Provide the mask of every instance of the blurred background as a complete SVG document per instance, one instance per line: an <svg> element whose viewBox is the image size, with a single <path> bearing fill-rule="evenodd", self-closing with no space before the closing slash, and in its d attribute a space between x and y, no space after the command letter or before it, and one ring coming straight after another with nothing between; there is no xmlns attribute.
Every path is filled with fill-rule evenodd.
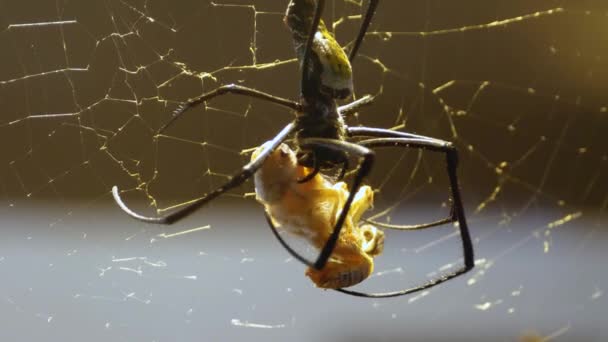
<svg viewBox="0 0 608 342"><path fill-rule="evenodd" d="M289 257L270 233L249 182L174 226L154 226L131 220L112 202L111 187L118 184L128 205L147 215L164 214L218 186L250 159L249 150L270 139L295 116L282 108L245 97L223 96L187 113L160 137L155 134L179 104L223 84L237 83L287 98L298 99L299 74L289 34L281 19L289 1L222 0L218 1L0 1L0 279L0 340L173 341L177 340L416 341L517 341L526 338L548 341L602 341L608 339L606 290L608 286L606 211L608 204L608 99L608 4L604 1L560 0L527 1L435 0L381 2L354 66L356 96L374 94L376 102L348 120L348 125L364 125L418 133L452 141L460 151L459 177L476 252L476 268L466 275L424 292L401 298L370 300L316 289L304 275L305 267ZM376 190L376 206L367 215L381 222L410 225L434 220L449 213L448 182L442 155L392 148L381 151L368 183ZM458 230L445 226L416 232L387 232L385 251L377 260L375 274L357 289L375 292L408 288L462 263ZM346 48L357 34L368 1L328 0L324 18Z"/></svg>

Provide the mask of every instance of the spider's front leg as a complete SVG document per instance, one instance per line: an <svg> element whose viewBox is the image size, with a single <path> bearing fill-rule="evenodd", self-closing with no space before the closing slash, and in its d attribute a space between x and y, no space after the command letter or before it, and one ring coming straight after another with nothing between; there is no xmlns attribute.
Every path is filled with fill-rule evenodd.
<svg viewBox="0 0 608 342"><path fill-rule="evenodd" d="M159 217L148 217L137 213L130 209L124 202L120 196L120 192L115 185L112 189L112 193L115 200L122 210L134 218L148 223L163 224L171 224L189 215L198 209L222 194L242 184L248 179L261 167L268 156L293 132L295 125L291 122L279 132L272 141L268 143L260 153L249 163L243 167L241 171L231 177L228 182L182 208L168 215Z"/></svg>
<svg viewBox="0 0 608 342"><path fill-rule="evenodd" d="M185 217L212 200L224 193L240 185L253 175L261 166L270 153L275 149L294 131L294 124L289 124L274 138L268 148L258 155L258 158L245 165L240 172L232 176L227 183L180 209L168 215L159 217L148 217L137 213L128 207L121 198L119 188L113 185L112 192L114 199L121 209L135 219L149 223L164 224L171 224ZM212 99L224 95L229 94L245 96L262 100L269 102L298 111L302 110L300 103L272 95L255 89L233 84L227 84L219 87L179 106L173 113L169 121L162 126L157 132L157 136L163 132L187 111Z"/></svg>

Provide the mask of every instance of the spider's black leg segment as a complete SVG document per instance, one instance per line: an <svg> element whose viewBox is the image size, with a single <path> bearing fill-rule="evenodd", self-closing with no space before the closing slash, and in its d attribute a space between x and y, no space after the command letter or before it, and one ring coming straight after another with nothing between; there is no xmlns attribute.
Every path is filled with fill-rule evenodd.
<svg viewBox="0 0 608 342"><path fill-rule="evenodd" d="M375 98L371 95L366 95L361 98L354 101L348 104L338 107L338 112L343 116L347 116L354 113L359 109L364 106L372 104Z"/></svg>
<svg viewBox="0 0 608 342"><path fill-rule="evenodd" d="M453 213L449 217L431 222L422 224L412 225L396 225L384 223L369 219L362 219L367 223L369 223L377 227L388 229L397 230L419 230L437 226L447 224L455 221Z"/></svg>
<svg viewBox="0 0 608 342"><path fill-rule="evenodd" d="M359 143L364 146L371 147L402 146L416 148L420 148L445 153L446 157L447 170L449 179L453 204L452 213L453 221L457 221L460 232L462 244L464 262L462 267L452 272L431 280L421 285L400 291L381 293L365 293L343 289L337 289L337 291L354 296L373 298L393 297L409 294L427 289L461 275L471 270L474 266L474 251L464 212L464 209L458 184L457 175L458 153L451 143L437 139L413 134L380 129L360 127L347 129L351 136L383 137L382 138L365 140Z"/></svg>
<svg viewBox="0 0 608 342"><path fill-rule="evenodd" d="M316 155L314 152L310 152L312 153L313 163L313 171L308 174L302 178L297 180L297 183L305 183L309 181L315 177L320 171L320 166L317 159Z"/></svg>
<svg viewBox="0 0 608 342"><path fill-rule="evenodd" d="M312 51L312 47L315 35L318 29L321 18L322 13L325 5L325 0L318 0L316 5L315 12L308 35L302 61L302 67L301 90L303 97L307 97L311 94L304 94L310 83L309 74L308 70L310 62Z"/></svg>
<svg viewBox="0 0 608 342"><path fill-rule="evenodd" d="M341 171L337 179L337 181L339 181L343 180L349 167L349 162L348 158L345 158L342 164Z"/></svg>
<svg viewBox="0 0 608 342"><path fill-rule="evenodd" d="M354 44L349 57L351 64L356 56L363 40L368 29L377 6L380 0L370 0L370 2L363 21L357 37Z"/></svg>
<svg viewBox="0 0 608 342"><path fill-rule="evenodd" d="M455 214L454 206L452 205L450 209L450 214L448 217L427 223L422 224L410 225L398 225L385 223L376 221L372 219L363 219L364 222L371 224L377 227L388 229L397 230L420 230L432 227L443 225L454 222L458 220Z"/></svg>
<svg viewBox="0 0 608 342"><path fill-rule="evenodd" d="M292 248L286 242L280 235L271 218L269 214L265 210L265 215L267 222L273 233L280 243L288 252L291 255L296 259L309 267L313 267L314 263L308 260L300 255Z"/></svg>
<svg viewBox="0 0 608 342"><path fill-rule="evenodd" d="M375 128L357 127L350 127L347 129L350 136L380 137L378 138L361 141L360 144L367 147L398 146L420 148L445 153L446 159L447 170L450 183L451 196L453 202L451 212L452 221L458 221L463 245L464 263L468 270L474 267L474 259L473 248L466 220L457 177L458 153L452 143L438 139L415 134L408 133ZM432 222L426 226L433 226Z"/></svg>
<svg viewBox="0 0 608 342"><path fill-rule="evenodd" d="M177 211L165 216L159 217L149 217L143 216L131 210L121 199L118 188L115 186L111 189L115 200L122 210L134 218L148 223L163 224L171 224L187 216L199 208L203 206L220 195L240 185L253 175L262 165L266 159L294 130L295 125L291 122L277 134L269 145L253 160L243 167L241 171L231 177L229 181L220 187L210 192Z"/></svg>
<svg viewBox="0 0 608 342"><path fill-rule="evenodd" d="M359 166L350 189L350 193L335 224L333 231L325 245L322 249L316 261L311 261L301 256L286 243L277 230L267 212L266 217L269 225L275 236L286 250L295 258L310 267L320 270L325 266L335 247L341 230L357 191L363 180L369 173L372 167L374 159L374 152L367 148L349 142L332 139L314 138L302 139L300 146L303 148L311 148L309 149L322 148L344 152L362 157L363 159Z"/></svg>
<svg viewBox="0 0 608 342"><path fill-rule="evenodd" d="M297 111L302 111L302 106L297 102L272 95L255 89L233 84L221 86L181 105L174 111L170 120L159 129L157 134L159 134L166 130L169 126L185 112L192 108L204 103L216 97L226 94L233 94L246 96L256 98L277 104L291 109Z"/></svg>
<svg viewBox="0 0 608 342"><path fill-rule="evenodd" d="M452 202L451 218L448 222L458 221L462 242L465 268L470 269L474 266L474 259L473 248L470 235L467 224L457 179L457 172L458 156L457 151L451 143L434 139L430 140L407 138L377 138L358 142L363 146L371 148L380 147L395 147L400 146L427 149L433 151L442 152L446 154L446 158L447 170L450 183ZM436 222L421 226L431 227L445 220L441 220ZM421 229L425 227L416 227L413 229Z"/></svg>
<svg viewBox="0 0 608 342"><path fill-rule="evenodd" d="M348 127L348 132L349 136L381 137L389 137L410 139L414 139L427 142L432 145L442 146L443 145L448 145L451 143L437 139L420 135L410 133L388 130L379 128L359 127ZM428 223L413 225L396 225L388 224L371 220L364 220L367 222L382 228L397 230L418 230L432 227L446 224L448 223L457 221L458 219L455 213L454 206L453 204L451 210L449 217ZM393 146L389 144L386 146Z"/></svg>
<svg viewBox="0 0 608 342"><path fill-rule="evenodd" d="M317 165L316 165L313 170L313 171L309 173L309 174L302 178L297 180L298 183L305 183L309 181L315 177L320 171L320 167Z"/></svg>

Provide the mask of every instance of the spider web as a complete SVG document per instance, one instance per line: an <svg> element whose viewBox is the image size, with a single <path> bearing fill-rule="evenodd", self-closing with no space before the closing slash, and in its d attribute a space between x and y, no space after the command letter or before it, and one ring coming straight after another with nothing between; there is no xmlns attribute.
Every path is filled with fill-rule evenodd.
<svg viewBox="0 0 608 342"><path fill-rule="evenodd" d="M151 216L168 212L218 186L250 159L251 149L272 138L294 115L279 107L247 98L226 95L187 113L161 136L154 136L179 104L223 84L237 83L296 100L300 79L290 37L281 20L288 1L104 1L92 2L0 2L0 100L3 110L0 120L0 187L2 215L0 313L7 324L1 335L5 340L62 339L113 340L275 339L320 340L421 339L514 340L522 336L561 340L600 340L608 334L599 317L605 317L607 277L605 259L607 191L608 73L607 5L601 2L572 0L518 1L382 1L354 66L356 95L375 94L375 104L361 110L348 124L405 130L453 141L460 151L460 180L476 251L476 268L467 275L420 294L389 300L360 300L312 288L299 263L290 260L265 227L261 208L254 203L251 181L175 226L152 226L128 219L111 200L110 187L118 184L128 205ZM378 194L372 216L380 222L402 224L424 222L448 213L447 178L442 156L410 150L378 151L378 162L369 181ZM457 229L445 227L410 233L387 232L386 253L377 260L375 273L362 288L372 290L395 290L416 284L461 262ZM355 37L366 1L329 0L325 16L342 45Z"/></svg>

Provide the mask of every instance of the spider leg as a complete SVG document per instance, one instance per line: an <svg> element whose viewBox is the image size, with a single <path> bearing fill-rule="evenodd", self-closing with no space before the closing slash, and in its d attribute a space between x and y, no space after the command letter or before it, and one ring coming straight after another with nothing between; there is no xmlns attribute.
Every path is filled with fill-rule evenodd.
<svg viewBox="0 0 608 342"><path fill-rule="evenodd" d="M312 267L314 263L305 258L295 251L281 236L273 222L272 218L270 216L266 210L265 212L265 217L270 228L274 235L282 246L282 247L286 249L290 255L307 266Z"/></svg>
<svg viewBox="0 0 608 342"><path fill-rule="evenodd" d="M396 225L380 222L370 219L362 219L366 222L378 227L395 230L419 230L437 226L442 225L456 221L453 214L453 208L449 217L431 222L422 224L412 225Z"/></svg>
<svg viewBox="0 0 608 342"><path fill-rule="evenodd" d="M377 6L380 0L371 0L368 7L363 21L357 37L354 44L349 57L351 63L353 62L357 55L359 49L363 40L368 29Z"/></svg>
<svg viewBox="0 0 608 342"><path fill-rule="evenodd" d="M352 143L333 139L317 138L308 138L302 140L300 144L301 148L308 149L322 148L337 151L346 152L351 155L357 155L363 159L360 163L351 186L349 195L335 224L332 232L317 258L314 262L306 259L293 250L282 238L273 224L271 218L266 214L267 220L272 231L283 247L295 258L310 267L320 270L325 266L337 243L341 230L357 191L363 180L369 173L372 167L374 160L374 152L368 148Z"/></svg>
<svg viewBox="0 0 608 342"><path fill-rule="evenodd" d="M291 109L297 111L302 111L302 106L297 102L272 95L255 89L233 84L227 84L219 87L179 106L173 113L171 119L158 130L157 134L159 134L166 130L168 127L184 113L190 109L208 101L213 98L226 94L233 94L246 96L256 98L277 104Z"/></svg>
<svg viewBox="0 0 608 342"><path fill-rule="evenodd" d="M147 217L139 214L130 209L123 201L120 196L119 190L115 185L112 189L112 193L116 202L122 210L134 218L148 223L163 224L171 224L187 216L220 195L240 185L253 175L262 165L268 156L294 131L295 125L292 122L285 127L275 136L270 144L261 152L257 158L245 165L241 171L231 177L228 182L187 205L179 210L165 216L157 217Z"/></svg>
<svg viewBox="0 0 608 342"><path fill-rule="evenodd" d="M349 161L346 157L342 163L341 171L339 175L338 176L337 181L342 181L344 178L346 174L349 167Z"/></svg>
<svg viewBox="0 0 608 342"><path fill-rule="evenodd" d="M321 168L313 151L313 171L308 174L302 178L297 180L298 183L305 183L309 181L315 177L321 170ZM345 158L342 162L342 164L341 171L336 180L340 181L344 178L349 167L349 162L348 158Z"/></svg>
<svg viewBox="0 0 608 342"><path fill-rule="evenodd" d="M423 140L431 142L437 144L452 144L449 142L438 139L421 135L411 133L388 130L388 129L365 127L348 127L347 130L348 135L352 137L365 137L394 138L410 138Z"/></svg>
<svg viewBox="0 0 608 342"><path fill-rule="evenodd" d="M317 32L321 17L325 4L325 0L318 0L316 4L315 10L315 14L313 18L307 39L303 57L302 62L302 66L301 91L304 92L308 88L307 86L310 82L308 68L312 52L312 47L314 39L315 33ZM309 94L303 94L305 97Z"/></svg>
<svg viewBox="0 0 608 342"><path fill-rule="evenodd" d="M449 178L453 204L452 213L452 221L458 221L462 244L464 262L462 267L453 272L438 277L418 286L399 291L382 293L365 293L343 289L337 289L337 291L354 296L373 298L393 297L398 296L405 295L427 289L463 274L474 268L474 252L472 243L465 216L458 183L457 176L458 153L451 143L437 139L414 134L393 131L381 129L361 127L348 128L348 131L351 136L356 136L379 137L379 138L361 141L360 144L370 148L375 147L400 146L418 148L445 153L446 155L447 170ZM427 227L433 226L437 224L430 224Z"/></svg>
<svg viewBox="0 0 608 342"><path fill-rule="evenodd" d="M458 156L457 151L450 142L445 142L438 143L435 141L431 141L409 138L378 138L361 141L360 144L366 147L372 148L376 147L399 146L428 149L445 153L446 157L447 170L450 183L452 202L452 208L450 217L444 220L440 220L433 223L409 227L409 229L421 229L431 227L446 222L458 222L462 240L465 266L472 268L474 264L473 248L467 224L457 179L457 172Z"/></svg>
<svg viewBox="0 0 608 342"><path fill-rule="evenodd" d="M308 174L300 179L297 180L297 183L305 183L313 179L320 171L320 166L318 162L317 158L313 151L312 155L313 161L313 171L312 171Z"/></svg>
<svg viewBox="0 0 608 342"><path fill-rule="evenodd" d="M420 135L410 133L394 131L379 128L359 127L348 127L348 134L352 136L379 137L387 137L411 139L427 142L431 145L435 145L439 146L446 145L451 145L451 143L437 139ZM428 223L415 225L393 225L379 222L372 220L364 220L379 227L397 230L418 230L432 227L454 222L458 220L453 205L449 217ZM390 142L387 146L391 146Z"/></svg>
<svg viewBox="0 0 608 342"><path fill-rule="evenodd" d="M359 99L345 105L338 107L338 111L341 115L346 117L347 116L354 113L359 109L364 106L372 104L375 98L374 96L368 94Z"/></svg>

